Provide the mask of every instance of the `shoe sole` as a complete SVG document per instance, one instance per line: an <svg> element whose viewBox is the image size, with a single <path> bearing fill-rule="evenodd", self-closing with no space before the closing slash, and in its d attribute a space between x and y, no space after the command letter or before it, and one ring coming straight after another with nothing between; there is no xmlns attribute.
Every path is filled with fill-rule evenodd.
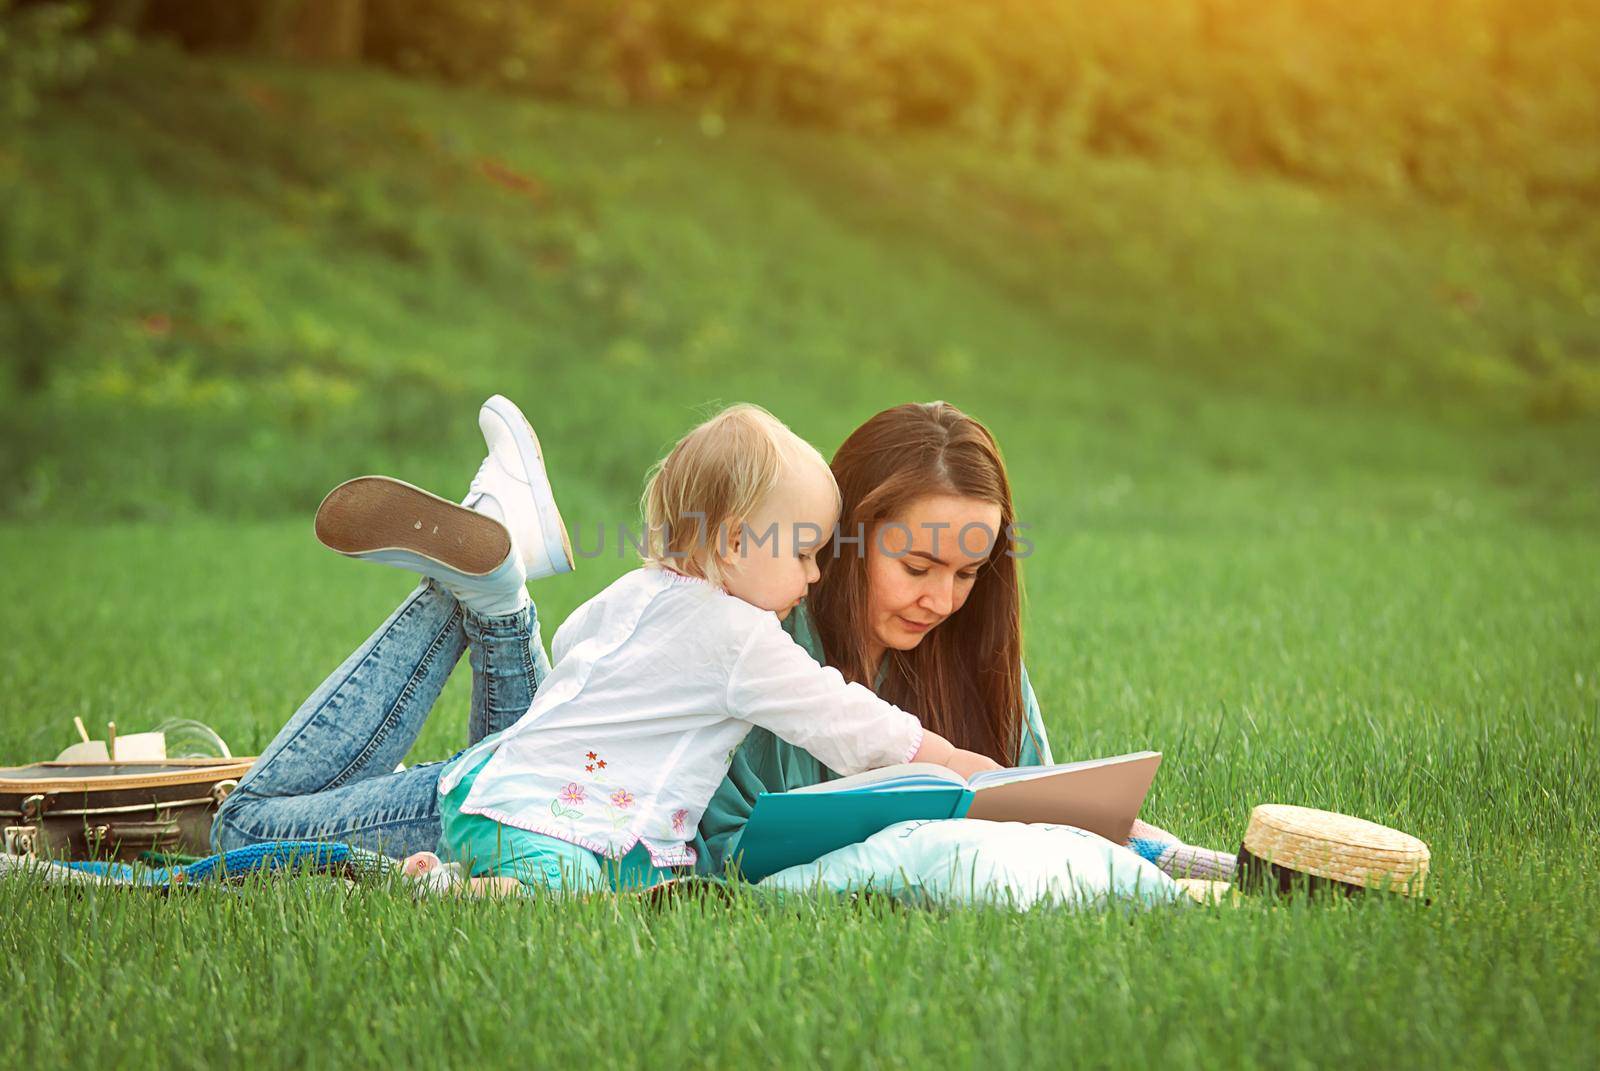
<svg viewBox="0 0 1600 1071"><path fill-rule="evenodd" d="M467 575L482 576L494 572L511 553L511 539L503 524L404 482L387 477L370 476L351 479L330 491L316 512L315 535L325 546L344 555L359 556L390 550L408 551Z"/></svg>
<svg viewBox="0 0 1600 1071"><path fill-rule="evenodd" d="M481 407L492 413L506 425L517 444L539 516L546 557L557 575L572 571L575 566L567 530L558 509L545 467L538 436L518 406L502 395L494 395Z"/></svg>

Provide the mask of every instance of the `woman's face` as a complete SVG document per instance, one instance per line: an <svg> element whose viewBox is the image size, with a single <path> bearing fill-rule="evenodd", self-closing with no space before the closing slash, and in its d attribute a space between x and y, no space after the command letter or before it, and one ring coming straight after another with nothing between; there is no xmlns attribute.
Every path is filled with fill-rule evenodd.
<svg viewBox="0 0 1600 1071"><path fill-rule="evenodd" d="M867 542L868 621L871 643L884 649L907 650L915 648L929 632L961 608L973 589L981 565L987 560L996 540L1002 538L1000 505L985 500L947 495L932 495L914 501L904 514L884 522Z"/></svg>

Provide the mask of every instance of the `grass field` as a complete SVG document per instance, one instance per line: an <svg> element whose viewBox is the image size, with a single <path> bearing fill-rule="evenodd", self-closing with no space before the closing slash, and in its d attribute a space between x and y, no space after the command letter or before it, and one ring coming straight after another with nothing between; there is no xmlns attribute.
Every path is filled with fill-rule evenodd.
<svg viewBox="0 0 1600 1071"><path fill-rule="evenodd" d="M1452 522L1423 535L1361 523L1148 525L1135 514L1042 545L1033 567L1032 661L1058 754L1086 755L1151 745L1168 755L1146 815L1207 843L1232 844L1252 803L1279 800L1332 807L1412 829L1435 849L1432 907L1378 901L1131 916L882 913L832 905L645 911L633 905L415 904L395 895L290 884L240 896L69 895L0 885L0 937L12 986L22 1065L212 1065L247 1054L262 1065L334 1064L333 1050L369 1059L653 1065L670 1044L716 1064L818 1059L829 1064L1180 1061L1282 1065L1378 1062L1402 1051L1418 1064L1583 1065L1594 1059L1600 967L1594 850L1597 704L1592 536L1509 524L1484 534ZM332 557L297 524L10 528L0 538L8 569L3 581L4 756L21 759L61 745L74 710L136 726L170 714L201 717L251 752L407 587L400 575ZM417 754L439 758L459 746L467 716L464 671L439 706ZM555 621L596 577L591 572L535 591ZM88 1029L86 1007L117 1009Z"/></svg>
<svg viewBox="0 0 1600 1071"><path fill-rule="evenodd" d="M1202 844L1236 845L1251 804L1289 801L1353 813L1415 832L1433 846L1432 906L1388 899L1135 914L894 911L829 902L645 909L632 902L446 904L298 881L231 895L64 894L0 883L0 945L15 1066L656 1065L668 1060L735 1065L1086 1064L1593 1066L1600 1057L1600 803L1600 430L1582 407L1582 374L1514 357L1546 336L1594 338L1582 293L1595 268L1428 209L1362 204L1280 185L1090 161L1070 177L1000 173L942 143L860 141L737 126L710 138L692 116L623 115L449 93L389 80L169 59L166 82L143 76L69 102L0 154L14 223L5 255L36 268L29 330L51 359L43 387L7 395L0 589L0 763L36 759L70 743L70 716L135 730L171 715L203 719L251 754L409 588L400 573L340 559L313 543L308 514L332 481L375 469L458 494L477 464L473 407L495 388L522 400L545 438L566 518L581 534L628 519L644 466L709 401L766 403L826 451L879 407L944 396L990 422L1006 451L1028 535L1026 653L1058 757L1154 747L1167 754L1145 816ZM547 629L629 564L608 556L534 590ZM448 756L466 732L466 670L448 688L413 758Z"/></svg>

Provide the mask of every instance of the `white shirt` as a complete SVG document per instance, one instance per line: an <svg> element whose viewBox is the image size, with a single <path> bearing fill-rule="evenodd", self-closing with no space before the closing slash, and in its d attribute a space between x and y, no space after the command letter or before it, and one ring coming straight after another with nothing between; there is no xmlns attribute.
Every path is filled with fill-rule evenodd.
<svg viewBox="0 0 1600 1071"><path fill-rule="evenodd" d="M704 809L726 775L734 752L753 726L762 726L844 775L912 759L925 734L918 719L815 661L784 632L776 616L730 595L705 581L649 566L625 575L572 613L551 642L554 668L541 684L527 713L505 731L482 740L452 762L440 778L439 791L445 795L492 751L460 810L574 843L615 859L643 841L655 866L681 866L695 862L692 840Z"/></svg>

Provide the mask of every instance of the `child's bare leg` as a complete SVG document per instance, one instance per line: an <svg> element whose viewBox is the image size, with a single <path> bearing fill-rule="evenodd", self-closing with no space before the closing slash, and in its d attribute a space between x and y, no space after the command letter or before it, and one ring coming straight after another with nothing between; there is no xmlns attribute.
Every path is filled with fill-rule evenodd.
<svg viewBox="0 0 1600 1071"><path fill-rule="evenodd" d="M451 876L439 874L447 880L430 881L427 877L445 866L438 855L429 851L413 853L402 861L401 871L406 877L418 878L438 889L457 895L484 896L496 897L516 894L521 891L521 883L512 877L492 876L471 877L464 883Z"/></svg>
<svg viewBox="0 0 1600 1071"><path fill-rule="evenodd" d="M517 895L522 891L522 884L515 878L499 876L472 877L467 883L466 894L478 897L499 897Z"/></svg>

